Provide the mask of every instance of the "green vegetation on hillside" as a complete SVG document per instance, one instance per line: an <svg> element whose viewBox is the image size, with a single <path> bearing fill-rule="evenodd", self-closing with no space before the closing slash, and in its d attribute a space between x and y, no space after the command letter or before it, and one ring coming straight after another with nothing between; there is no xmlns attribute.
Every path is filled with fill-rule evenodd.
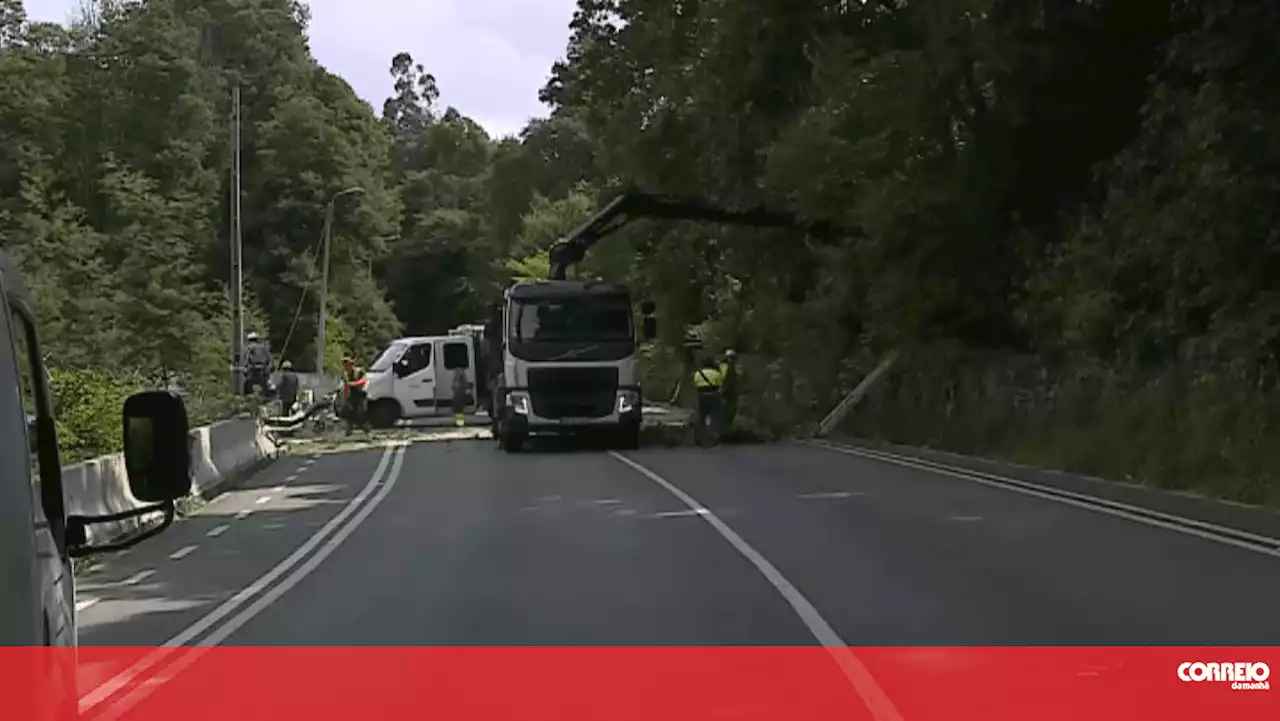
<svg viewBox="0 0 1280 721"><path fill-rule="evenodd" d="M892 347L904 350L902 368L849 421L854 432L1218 492L1252 500L1274 499L1272 436L1280 342L1280 298L1269 282L1279 264L1275 167L1280 148L1275 75L1280 6L1265 1L941 0L930 2L579 0L565 56L541 93L551 111L513 138L494 139L454 108L439 108L436 80L405 53L390 58L389 96L380 116L308 55L304 6L289 0L99 2L72 28L23 24L19 0L0 0L0 127L11 140L0 151L0 240L33 276L57 369L121 368L143 382L174 370L213 387L225 382L228 97L235 81L244 91L244 261L257 325L301 368L313 357L316 251L325 204L338 190L363 187L337 203L333 261L336 334L363 355L393 334L434 332L478 318L505 281L545 274L547 246L624 186L703 196L723 203L780 205L852 230L826 246L793 233L659 222L638 223L596 248L582 272L627 282L658 305L663 340L648 353L652 386L670 389L679 372L675 349L686 326L699 325L715 348L733 344L745 355L743 414L783 432L815 421Z"/></svg>

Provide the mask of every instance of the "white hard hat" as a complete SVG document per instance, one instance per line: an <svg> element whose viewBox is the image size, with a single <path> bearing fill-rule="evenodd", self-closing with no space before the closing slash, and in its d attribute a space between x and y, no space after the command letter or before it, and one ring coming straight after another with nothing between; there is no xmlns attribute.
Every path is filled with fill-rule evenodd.
<svg viewBox="0 0 1280 721"><path fill-rule="evenodd" d="M250 340L258 340L259 336L256 332L249 332L247 335L247 339Z"/></svg>

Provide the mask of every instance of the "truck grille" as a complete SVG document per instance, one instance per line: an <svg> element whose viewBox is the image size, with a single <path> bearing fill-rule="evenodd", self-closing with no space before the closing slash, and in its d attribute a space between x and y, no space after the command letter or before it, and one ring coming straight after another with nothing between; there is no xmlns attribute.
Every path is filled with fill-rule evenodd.
<svg viewBox="0 0 1280 721"><path fill-rule="evenodd" d="M530 368L528 372L529 390L534 414L546 418L598 418L610 415L614 411L618 382L618 371L616 367L557 367L553 368Z"/></svg>

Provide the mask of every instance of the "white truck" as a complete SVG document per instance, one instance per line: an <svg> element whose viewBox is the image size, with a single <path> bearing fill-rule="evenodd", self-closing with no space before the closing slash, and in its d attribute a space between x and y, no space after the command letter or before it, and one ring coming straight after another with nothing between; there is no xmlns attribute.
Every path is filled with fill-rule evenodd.
<svg viewBox="0 0 1280 721"><path fill-rule="evenodd" d="M505 290L502 302L493 309L486 333L491 410L494 433L504 451L519 451L528 435L602 430L613 433L626 447L638 446L643 401L637 355L638 335L647 341L655 338L657 330L653 303L644 302L637 317L629 289L621 285L567 280L567 269L580 262L595 243L632 221L644 218L703 221L763 228L803 229L811 237L831 236L828 223L808 223L792 213L763 208L729 209L694 198L646 193L634 189L621 194L550 249L550 280L516 284ZM635 318L641 318L641 333L636 334Z"/></svg>
<svg viewBox="0 0 1280 721"><path fill-rule="evenodd" d="M494 435L504 451L520 451L529 435L607 435L626 449L638 447L642 420L642 399L636 327L631 295L625 286L599 282L550 280L516 284L507 289L486 333L488 344L487 357L493 359L488 387L492 389L490 409ZM651 339L656 331L651 305L645 304L643 336Z"/></svg>
<svg viewBox="0 0 1280 721"><path fill-rule="evenodd" d="M0 394L0 579L0 646L65 647L65 653L31 654L29 667L18 671L30 676L5 680L7 703L16 701L19 712L12 718L67 719L78 717L74 646L78 641L73 558L126 548L165 529L174 519L175 501L189 494L191 487L188 420L181 397L167 391L140 392L127 399L123 409L125 456L131 494L144 505L123 513L89 517L69 513L63 482L52 394L40 342L35 311L21 276L0 250L0 385L11 390ZM92 545L86 528L92 524L111 524L148 515L155 516L158 523L141 525L139 531Z"/></svg>
<svg viewBox="0 0 1280 721"><path fill-rule="evenodd" d="M366 370L368 411L371 425L378 428L391 428L400 420L448 414L453 400L453 380L456 373L466 374L471 388L476 389L478 348L471 335L451 334L443 336L424 336L400 338L392 341Z"/></svg>

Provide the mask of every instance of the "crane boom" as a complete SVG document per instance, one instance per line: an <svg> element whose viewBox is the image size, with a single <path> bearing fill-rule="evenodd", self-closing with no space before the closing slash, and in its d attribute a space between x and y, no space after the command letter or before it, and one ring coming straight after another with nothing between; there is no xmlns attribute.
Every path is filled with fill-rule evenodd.
<svg viewBox="0 0 1280 721"><path fill-rule="evenodd" d="M588 250L604 237L613 233L632 221L644 218L657 218L677 220L689 220L767 228L802 228L809 232L823 234L830 228L827 224L806 222L793 213L760 207L741 209L731 209L716 205L704 200L685 196L656 194L633 190L619 195L592 217L564 238L556 242L550 250L550 279L564 280L569 267L583 260Z"/></svg>

